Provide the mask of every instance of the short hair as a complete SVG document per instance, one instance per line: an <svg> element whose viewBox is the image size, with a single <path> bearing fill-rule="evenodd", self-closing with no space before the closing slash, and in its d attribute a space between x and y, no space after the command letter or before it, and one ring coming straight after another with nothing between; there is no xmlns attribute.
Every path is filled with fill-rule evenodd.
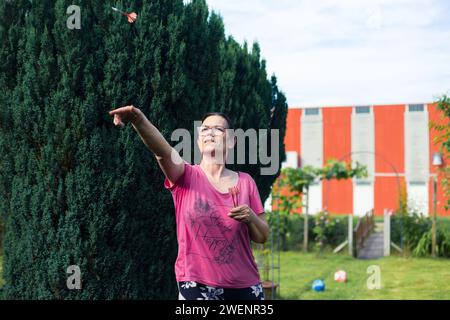
<svg viewBox="0 0 450 320"><path fill-rule="evenodd" d="M228 129L234 129L234 126L232 121L225 113L219 112L209 112L205 114L204 114L202 118L201 119L202 124L208 117L213 116L219 116L223 118L227 121L228 125Z"/></svg>

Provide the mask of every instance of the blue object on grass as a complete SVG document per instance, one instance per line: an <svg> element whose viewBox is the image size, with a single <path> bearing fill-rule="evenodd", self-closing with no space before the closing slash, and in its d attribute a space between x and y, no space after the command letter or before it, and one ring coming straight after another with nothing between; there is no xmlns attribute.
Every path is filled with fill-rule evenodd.
<svg viewBox="0 0 450 320"><path fill-rule="evenodd" d="M312 285L312 289L315 291L320 292L325 290L325 285L324 281L317 279L319 280L314 280L313 284Z"/></svg>

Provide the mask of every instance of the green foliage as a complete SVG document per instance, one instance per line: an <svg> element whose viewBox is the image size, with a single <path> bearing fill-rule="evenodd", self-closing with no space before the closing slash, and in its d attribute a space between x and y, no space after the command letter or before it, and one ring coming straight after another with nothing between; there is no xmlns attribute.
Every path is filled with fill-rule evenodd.
<svg viewBox="0 0 450 320"><path fill-rule="evenodd" d="M299 194L291 195L284 195L279 192L273 192L272 197L273 203L277 203L277 210L267 214L267 219L272 232L279 234L281 243L281 250L287 250L287 239L288 233L292 223L293 217L298 217L299 215L294 215L291 213L295 212L302 206L301 197ZM275 188L279 188L283 182L279 179Z"/></svg>
<svg viewBox="0 0 450 320"><path fill-rule="evenodd" d="M304 215L292 214L287 218L288 224L287 229L285 235L285 239L283 242L283 251L294 250L303 250L304 228ZM314 223L314 219L308 219L308 233L309 235L313 234ZM315 244L312 241L308 243L308 250L313 249Z"/></svg>
<svg viewBox="0 0 450 320"><path fill-rule="evenodd" d="M276 212L267 213L268 220L271 227L271 233L274 233L280 230L280 249L283 251L287 251L291 250L298 251L303 249L304 221L304 216L297 214L281 214L280 211L279 224L277 221L278 218ZM318 245L319 240L316 231L318 231L316 223L317 219L320 219L318 215L308 220L308 233L314 236L313 241L309 242L309 249L333 249L341 243L347 238L347 233L348 227L347 222L348 220L346 216L332 216L328 215L329 222L321 233L323 241L322 246Z"/></svg>
<svg viewBox="0 0 450 320"><path fill-rule="evenodd" d="M271 235L279 235L280 249L284 251L290 250L294 250L299 249L301 245L303 240L304 228L304 220L303 216L296 214L290 214L286 211L276 211L272 212L268 212L266 215L271 231ZM309 234L311 234L313 229L313 220L308 220L309 225L308 228Z"/></svg>
<svg viewBox="0 0 450 320"><path fill-rule="evenodd" d="M391 240L402 247L404 256L431 256L432 221L430 217L423 216L421 213L410 209L407 205L407 197L405 187L400 190L399 204L399 208L391 218ZM437 221L436 245L438 249L436 255L443 257L450 257L450 219L446 218L439 218Z"/></svg>
<svg viewBox="0 0 450 320"><path fill-rule="evenodd" d="M435 129L441 133L434 142L438 142L442 144L442 148L449 152L450 152L450 130L446 124L430 123L431 127ZM437 109L442 111L442 119L446 120L450 120L450 99L447 95L443 95L438 99L437 104Z"/></svg>
<svg viewBox="0 0 450 320"><path fill-rule="evenodd" d="M363 165L356 161L353 167L351 163L343 161L339 161L334 159L329 159L324 167L320 170L319 170L318 174L321 180L328 180L335 179L339 180L343 179L360 178L365 178L368 174L366 166Z"/></svg>
<svg viewBox="0 0 450 320"><path fill-rule="evenodd" d="M81 30L70 30L66 27L68 0L37 0L0 1L0 88L0 212L7 229L4 240L4 292L7 299L167 299L176 297L173 267L177 251L173 204L170 194L162 188L163 175L153 157L130 126L120 130L114 127L107 111L128 104L137 105L168 139L175 128L186 128L193 133L193 121L208 111L222 111L234 118L236 126L243 128L280 129L280 151L282 161L284 156L284 137L287 108L286 97L278 90L275 75L269 81L256 43L249 52L246 43L242 46L230 37L225 37L222 19L216 13L210 13L204 0L194 0L185 5L182 0L119 1L118 8L139 13L137 23L131 24L111 10L111 3L83 0L77 2L81 9ZM257 181L263 202L276 176L258 176L261 164L238 167L251 174ZM78 265L82 273L82 290L68 290L66 286L68 265Z"/></svg>
<svg viewBox="0 0 450 320"><path fill-rule="evenodd" d="M437 226L444 232L450 234L450 217L437 217Z"/></svg>
<svg viewBox="0 0 450 320"><path fill-rule="evenodd" d="M436 231L436 256L441 257L450 258L450 233L446 233L439 228ZM413 255L419 257L424 257L429 256L432 248L432 230L430 230L423 234L413 252Z"/></svg>
<svg viewBox="0 0 450 320"><path fill-rule="evenodd" d="M314 181L319 180L362 178L367 177L367 168L357 162L353 165L344 161L338 161L334 159L329 159L323 168L315 168L311 166L306 166L298 168L286 168L282 169L282 174L279 178L272 194L272 198L277 207L280 221L280 231L283 251L293 247L288 245L288 238L290 234L296 239L294 246L300 243L299 231L289 232L290 229L300 230L292 227L292 221L296 221L298 216L303 222L303 217L295 214L299 208L303 207L302 198L303 194L307 192L309 187ZM315 220L309 221L308 234L314 234L315 238L315 246L321 250L327 245L331 246L340 244L345 238L346 231L344 229L344 237L340 236L343 224L337 225L334 220L329 218L328 213L322 212L316 215ZM303 238L303 228L301 225L301 232ZM323 219L324 215L327 215L327 219ZM298 222L294 224L298 227Z"/></svg>
<svg viewBox="0 0 450 320"><path fill-rule="evenodd" d="M334 220L330 219L329 215L327 211L323 211L316 214L314 218L315 220L315 225L313 230L315 237L315 243L317 248L322 251L325 244L330 242L328 238L332 233L332 231L335 227Z"/></svg>
<svg viewBox="0 0 450 320"><path fill-rule="evenodd" d="M311 166L306 166L298 168L285 168L281 170L283 175L280 179L279 185L283 187L287 186L289 190L297 194L303 193L315 180L330 180L335 179L339 180L343 179L360 178L367 177L367 168L358 162L355 162L354 166L350 163L343 161L338 161L331 158L326 163L323 168L315 168Z"/></svg>
<svg viewBox="0 0 450 320"><path fill-rule="evenodd" d="M289 215L286 211L281 211L277 212L266 212L266 215L270 230L271 236L276 235L280 237L281 244L280 245L280 250L286 250L286 236L291 224L290 222Z"/></svg>
<svg viewBox="0 0 450 320"><path fill-rule="evenodd" d="M431 220L420 213L408 207L407 194L405 186L400 187L399 201L399 205L393 216L391 216L391 238L393 242L400 245L404 251L404 255L410 255L417 245L423 234L427 232L431 226Z"/></svg>
<svg viewBox="0 0 450 320"><path fill-rule="evenodd" d="M3 254L3 245L4 229L4 224L0 216L0 256L4 255Z"/></svg>
<svg viewBox="0 0 450 320"><path fill-rule="evenodd" d="M436 144L440 144L440 148L445 160L450 158L450 96L444 95L438 99L437 104L437 109L442 112L442 117L443 123L430 122L430 127L436 130L439 134L432 140ZM445 207L446 210L450 209L450 167L447 163L438 170L442 173L443 178L441 181L444 190L444 194L447 200Z"/></svg>
<svg viewBox="0 0 450 320"><path fill-rule="evenodd" d="M429 231L431 227L431 222L430 218L424 216L414 211L406 214L396 214L391 217L391 238L394 243L401 245L404 252L407 255L411 254L417 246L423 235Z"/></svg>
<svg viewBox="0 0 450 320"><path fill-rule="evenodd" d="M391 218L391 240L402 247L404 256L418 256L422 257L431 255L432 221L430 217L425 217L420 213L413 210L409 210L404 199L400 201L400 208ZM450 219L446 218L441 218L437 220L437 236L436 240L437 252L437 256L444 257L450 257ZM401 199L405 197L402 195Z"/></svg>
<svg viewBox="0 0 450 320"><path fill-rule="evenodd" d="M367 168L356 161L354 168L350 163L339 161L333 159L329 159L323 168L315 168L311 166L306 166L298 168L284 168L282 171L282 176L278 179L276 192L273 193L274 199L281 199L281 210L292 212L291 210L302 206L301 197L302 193L306 192L309 187L314 181L319 180L362 178L367 177ZM287 196L283 196L281 193L282 189L287 189L294 194Z"/></svg>
<svg viewBox="0 0 450 320"><path fill-rule="evenodd" d="M311 166L306 166L298 168L292 168L288 167L281 170L283 175L279 180L279 187L285 187L287 186L289 190L297 194L298 195L304 192L316 179L320 174L320 170L315 168Z"/></svg>
<svg viewBox="0 0 450 320"><path fill-rule="evenodd" d="M3 287L4 283L3 276L3 257L0 253L0 300L4 299L3 298Z"/></svg>

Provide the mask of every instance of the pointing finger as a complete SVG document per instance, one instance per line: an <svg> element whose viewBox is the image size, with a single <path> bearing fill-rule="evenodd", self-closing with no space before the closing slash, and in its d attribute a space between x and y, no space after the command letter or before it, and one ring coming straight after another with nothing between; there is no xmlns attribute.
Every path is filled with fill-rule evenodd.
<svg viewBox="0 0 450 320"><path fill-rule="evenodd" d="M126 106L122 107L109 111L109 115L113 115L118 114L131 112L133 110L133 106L131 104L130 106Z"/></svg>

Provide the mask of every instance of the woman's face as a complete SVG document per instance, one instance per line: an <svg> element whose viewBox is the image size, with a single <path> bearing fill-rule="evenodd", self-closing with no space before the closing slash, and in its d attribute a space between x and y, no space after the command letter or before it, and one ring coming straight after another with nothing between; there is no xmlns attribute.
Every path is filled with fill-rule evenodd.
<svg viewBox="0 0 450 320"><path fill-rule="evenodd" d="M198 129L198 143L199 149L202 155L206 154L214 156L218 158L221 156L226 160L227 151L234 146L233 139L231 136L231 132L227 132L228 126L227 120L218 115L213 115L206 118Z"/></svg>

